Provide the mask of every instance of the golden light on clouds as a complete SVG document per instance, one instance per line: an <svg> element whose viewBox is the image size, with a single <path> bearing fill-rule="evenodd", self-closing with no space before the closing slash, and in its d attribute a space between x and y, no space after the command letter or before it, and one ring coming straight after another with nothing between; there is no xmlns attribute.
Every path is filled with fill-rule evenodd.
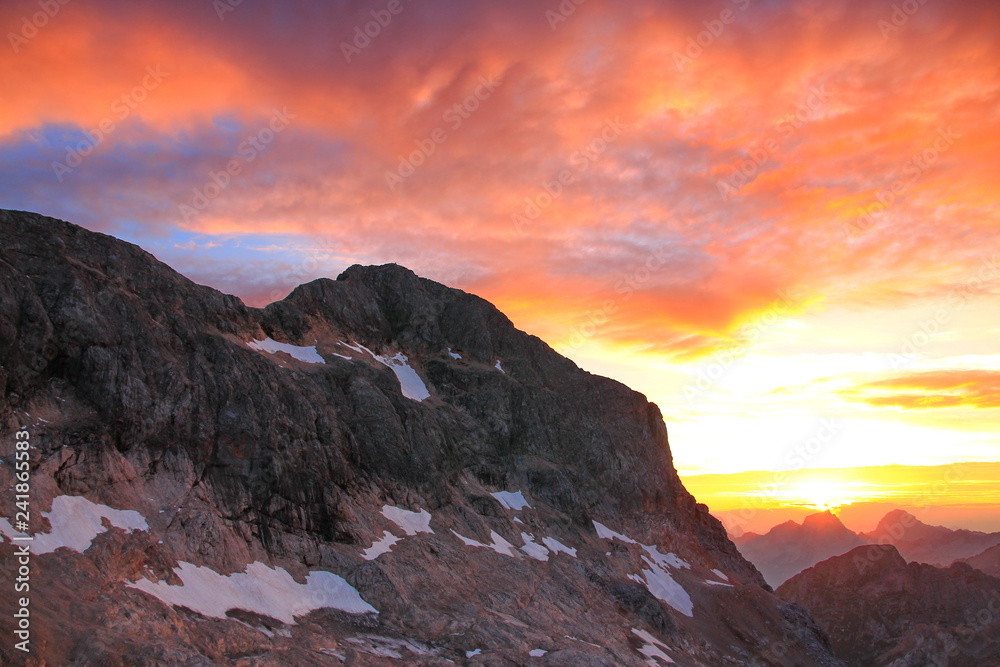
<svg viewBox="0 0 1000 667"><path fill-rule="evenodd" d="M0 193L5 207L37 210L135 241L187 275L259 305L283 297L298 283L338 273L351 263L395 263L491 300L515 322L587 368L626 382L660 405L668 424L675 461L683 473L837 468L1000 459L1000 353L1000 213L995 199L1000 166L1000 8L992 2L926 3L902 25L879 29L892 13L892 3L804 2L702 4L648 0L622 4L590 0L553 27L537 2L504 3L414 3L348 59L342 46L370 16L365 3L243 3L220 18L209 3L71 3L1 60ZM881 497L882 489L818 478L784 490L788 502L818 508ZM251 154L240 147L266 130L276 109L288 111L289 123ZM18 0L0 6L0 23L16 29L37 4ZM150 67L166 73L155 86L142 86ZM205 201L192 216L183 214L200 193ZM235 159L239 172L221 176Z"/></svg>

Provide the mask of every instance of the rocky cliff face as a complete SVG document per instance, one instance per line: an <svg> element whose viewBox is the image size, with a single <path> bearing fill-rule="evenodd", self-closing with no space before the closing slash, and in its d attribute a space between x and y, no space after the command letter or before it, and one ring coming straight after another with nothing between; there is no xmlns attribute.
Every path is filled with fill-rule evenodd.
<svg viewBox="0 0 1000 667"><path fill-rule="evenodd" d="M137 247L63 222L28 213L0 211L0 486L14 484L17 432L29 433L32 507L31 655L0 644L3 661L33 664L531 664L838 665L806 613L765 591L760 574L740 556L717 521L685 491L672 466L665 427L656 406L618 382L586 373L511 322L485 300L423 279L398 266L352 267L336 280L318 279L263 309L248 308L238 299L192 283ZM12 498L0 504L0 558L7 578L16 568L17 523ZM12 637L12 600L4 593L0 633Z"/></svg>
<svg viewBox="0 0 1000 667"><path fill-rule="evenodd" d="M843 555L822 562L792 578L776 590L780 597L802 604L828 633L836 653L849 664L861 667L978 667L1000 663L1000 581L960 562L946 569L906 561L892 545L859 547Z"/></svg>

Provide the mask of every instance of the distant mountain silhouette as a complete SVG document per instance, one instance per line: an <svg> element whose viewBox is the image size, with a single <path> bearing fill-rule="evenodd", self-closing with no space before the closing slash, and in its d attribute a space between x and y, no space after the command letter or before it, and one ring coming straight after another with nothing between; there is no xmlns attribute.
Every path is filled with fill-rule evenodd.
<svg viewBox="0 0 1000 667"><path fill-rule="evenodd" d="M747 533L733 540L743 555L755 565L772 587L777 587L794 575L811 566L832 556L837 556L865 543L858 535L850 530L830 511L806 516L801 525L791 520L778 525L763 535Z"/></svg>
<svg viewBox="0 0 1000 667"><path fill-rule="evenodd" d="M923 523L912 514L903 510L893 510L885 515L873 532L862 534L865 541L875 544L890 544L896 547L902 557L908 561L920 562L940 566L947 566L957 560L975 556L990 548L1000 544L1000 533L986 533L962 529L954 530L941 526L931 526Z"/></svg>

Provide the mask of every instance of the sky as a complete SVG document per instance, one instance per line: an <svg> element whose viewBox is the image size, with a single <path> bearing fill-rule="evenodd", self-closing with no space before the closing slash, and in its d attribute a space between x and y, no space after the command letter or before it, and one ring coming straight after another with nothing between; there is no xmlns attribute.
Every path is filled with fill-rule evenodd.
<svg viewBox="0 0 1000 667"><path fill-rule="evenodd" d="M564 0L311 2L10 0L1 4L0 207L41 212L137 243L192 279L261 305L284 297L294 286L356 264L399 263L426 277L485 296L515 322L585 368L624 381L661 406L676 466L685 477L758 472L758 485L782 472L1000 461L1000 210L1000 6L996 2L727 0L710 2ZM818 487L775 505L824 507L854 500L845 483L825 492ZM712 509L729 503L721 490L694 482ZM1000 479L986 480L990 502L1000 505Z"/></svg>

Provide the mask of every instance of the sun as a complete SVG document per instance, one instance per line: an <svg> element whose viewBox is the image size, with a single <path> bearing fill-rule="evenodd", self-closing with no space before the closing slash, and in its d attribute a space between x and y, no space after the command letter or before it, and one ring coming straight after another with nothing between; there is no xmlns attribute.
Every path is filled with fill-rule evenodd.
<svg viewBox="0 0 1000 667"><path fill-rule="evenodd" d="M833 510L851 503L848 495L838 483L827 481L809 481L796 483L791 490L791 494L805 505L824 511Z"/></svg>

